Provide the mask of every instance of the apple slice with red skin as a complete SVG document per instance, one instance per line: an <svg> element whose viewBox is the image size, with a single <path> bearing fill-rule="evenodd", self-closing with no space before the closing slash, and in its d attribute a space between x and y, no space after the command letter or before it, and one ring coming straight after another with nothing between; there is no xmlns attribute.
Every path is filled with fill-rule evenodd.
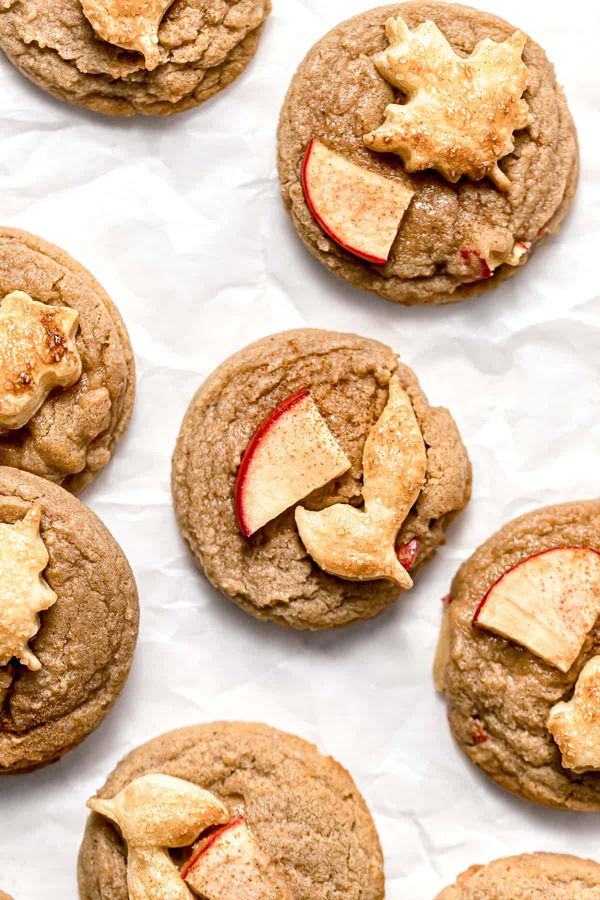
<svg viewBox="0 0 600 900"><path fill-rule="evenodd" d="M408 571L413 567L419 552L420 546L420 541L418 538L414 538L405 544L396 547L396 553L399 561L404 568Z"/></svg>
<svg viewBox="0 0 600 900"><path fill-rule="evenodd" d="M384 176L352 162L340 154L330 149L318 139L313 139L308 146L303 163L301 176L305 198L313 215L326 234L342 247L357 257L378 265L385 265L403 217L415 193L404 186L400 180Z"/></svg>
<svg viewBox="0 0 600 900"><path fill-rule="evenodd" d="M204 900L293 900L291 892L270 859L258 845L248 828L243 817L238 817L200 841L190 859L181 872L181 876L189 887Z"/></svg>
<svg viewBox="0 0 600 900"><path fill-rule="evenodd" d="M536 554L524 560L503 574L488 591L475 613L473 623L522 646L562 672L567 672L578 657L586 638L600 614L600 553L590 548L578 547L557 547Z"/></svg>
<svg viewBox="0 0 600 900"><path fill-rule="evenodd" d="M309 391L304 389L287 398L267 417L254 434L245 452L237 474L234 493L234 502L239 528L244 536L249 537L268 522L316 490L346 472L351 465L320 413Z"/></svg>

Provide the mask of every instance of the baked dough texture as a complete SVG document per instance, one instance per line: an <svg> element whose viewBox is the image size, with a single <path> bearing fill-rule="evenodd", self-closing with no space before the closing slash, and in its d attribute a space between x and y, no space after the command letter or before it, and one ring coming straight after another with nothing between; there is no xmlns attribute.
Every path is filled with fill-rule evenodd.
<svg viewBox="0 0 600 900"><path fill-rule="evenodd" d="M570 699L580 671L590 658L600 653L600 619L591 631L576 662L566 674L547 664L524 648L471 624L476 609L488 590L505 571L538 552L559 546L582 546L600 551L600 499L551 506L531 512L508 523L480 547L460 568L451 586L452 601L447 610L444 680L450 726L459 745L471 761L502 787L530 801L557 808L584 811L600 811L600 772L575 773L562 767L560 751L546 727L549 712L556 702Z"/></svg>
<svg viewBox="0 0 600 900"><path fill-rule="evenodd" d="M38 411L23 428L0 437L0 464L25 470L55 482L76 493L90 483L111 458L115 445L125 432L132 413L135 391L135 365L127 331L116 307L103 289L88 271L60 249L33 235L12 228L0 228L0 299L12 291L23 290L35 301L77 309L79 313L79 330L76 342L82 364L82 376L70 389L52 391Z"/></svg>
<svg viewBox="0 0 600 900"><path fill-rule="evenodd" d="M558 86L553 67L540 47L530 38L522 55L529 71L529 87L525 94L532 117L531 125L515 134L515 151L499 163L512 182L509 191L499 191L487 180L450 183L433 171L408 175L398 157L368 151L362 137L383 123L385 107L397 99L392 87L378 72L371 57L386 48L385 23L388 18L401 16L412 30L425 20L435 21L458 55L469 56L478 42L488 37L500 43L517 29L496 16L462 5L421 0L375 8L338 25L311 49L297 71L282 107L278 135L282 199L304 244L331 272L358 287L405 305L446 303L472 297L492 288L518 270L502 263L491 278L474 282L460 250L469 250L475 237L493 228L509 240L529 241L536 245L557 231L571 203L578 178L578 152L576 132L562 89ZM307 207L301 183L301 166L310 139L317 138L353 162L385 176L396 178L415 193L384 268L350 255L324 233Z"/></svg>
<svg viewBox="0 0 600 900"><path fill-rule="evenodd" d="M32 81L58 98L102 113L125 116L140 113L160 116L182 111L200 104L231 83L247 65L256 51L263 23L270 10L270 0L176 0L164 16L159 31L160 64L153 71L146 71L142 54L125 50L97 38L78 0L4 0L0 10L0 45L12 62Z"/></svg>
<svg viewBox="0 0 600 900"><path fill-rule="evenodd" d="M0 892L0 900L13 900L13 898L9 895L1 891Z"/></svg>
<svg viewBox="0 0 600 900"><path fill-rule="evenodd" d="M214 586L248 612L261 619L271 619L290 627L316 629L347 625L376 615L397 599L402 592L388 581L352 582L326 574L311 560L298 535L293 509L284 512L249 539L242 536L236 523L233 495L236 474L242 455L257 427L278 404L298 390L308 387L319 409L353 466L339 479L310 495L302 505L314 510L336 502L362 503L362 455L366 437L386 406L390 376L397 371L402 387L409 393L427 448L427 474L423 489L399 532L399 545L418 536L421 548L411 575L444 543L444 532L450 520L467 504L470 495L471 469L467 454L449 411L429 405L412 370L398 362L395 352L381 343L354 335L315 329L299 329L272 335L246 347L223 363L198 390L185 415L174 456L172 481L177 520L196 560Z"/></svg>
<svg viewBox="0 0 600 900"><path fill-rule="evenodd" d="M148 772L158 772L190 781L215 794L233 814L243 814L258 842L286 879L295 900L380 900L384 895L383 865L380 844L370 813L350 775L330 757L322 756L311 743L261 724L221 722L179 729L163 735L134 750L117 767L97 795L111 798L132 780ZM115 826L94 813L89 818L79 857L79 887L81 900L127 900L125 846Z"/></svg>
<svg viewBox="0 0 600 900"><path fill-rule="evenodd" d="M534 853L500 859L483 866L473 866L460 875L455 885L447 888L438 895L436 900L600 900L600 864L568 855L545 853Z"/></svg>
<svg viewBox="0 0 600 900"><path fill-rule="evenodd" d="M60 487L35 476L5 467L0 467L0 520L9 523L20 520L37 500L42 506L41 536L51 558L43 576L57 596L56 604L41 614L41 628L29 644L42 665L38 672L16 665L0 666L0 774L26 771L54 761L81 742L102 721L120 693L128 674L137 637L138 623L138 600L134 578L123 552L100 520L78 500Z"/></svg>

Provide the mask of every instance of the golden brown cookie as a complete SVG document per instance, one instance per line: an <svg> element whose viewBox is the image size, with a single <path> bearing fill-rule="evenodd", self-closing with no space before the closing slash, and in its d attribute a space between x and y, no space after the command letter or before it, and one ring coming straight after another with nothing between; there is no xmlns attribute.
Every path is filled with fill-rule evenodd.
<svg viewBox="0 0 600 900"><path fill-rule="evenodd" d="M576 132L561 88L541 47L524 35L498 17L466 6L423 0L375 8L338 25L311 49L297 71L284 102L279 125L279 168L283 201L305 246L332 272L360 288L406 305L447 303L475 296L514 274L549 235L556 232L571 203L579 173ZM509 63L496 82L507 95L492 95L489 108L481 104L481 81L477 81L478 104L465 110L474 69L465 56L478 53L477 44L490 39L511 49ZM478 119L480 106L486 119L500 120L497 135ZM449 80L445 66L463 70ZM403 105L404 91L419 98ZM386 108L394 110L383 131ZM392 63L382 57L391 47ZM395 195L400 188L406 193L405 201ZM460 142L464 137L465 155L460 157ZM443 144L449 132L452 136L449 147ZM383 239L388 229L391 250ZM469 158L474 145L481 153Z"/></svg>
<svg viewBox="0 0 600 900"><path fill-rule="evenodd" d="M360 580L332 575L312 546L310 555L296 525L298 504L315 511L341 503L362 510L366 483L363 470L367 441L389 406L391 381L397 380L423 449L424 476L401 510L401 525L395 517L395 498L390 511L397 550L410 554L400 575L414 574L444 541L446 525L469 501L472 471L455 423L447 410L429 405L413 372L385 345L356 335L312 329L299 329L272 335L246 347L222 364L201 386L186 413L174 455L172 481L178 523L200 568L220 591L252 615L297 628L321 629L344 625L372 617L395 601L411 579L399 585L383 578ZM237 500L242 458L252 439L277 407L301 392L309 391L327 428L347 459L348 469L309 495L290 500L288 508L247 537L241 530ZM273 493L275 481L291 482L323 438L315 438L303 447L291 446L296 434L305 435L302 423L283 446L285 458L264 493ZM402 485L404 470L410 468L410 454L402 471L391 477L386 467L383 481Z"/></svg>
<svg viewBox="0 0 600 900"><path fill-rule="evenodd" d="M330 757L322 756L311 743L261 724L222 722L185 728L162 735L133 751L119 764L97 796L110 799L132 781L147 773L159 773L188 781L214 794L233 816L243 816L263 852L270 858L295 900L331 900L342 896L348 900L380 900L384 895L383 861L378 836L366 805L350 775ZM125 847L119 830L105 818L95 813L89 818L79 858L79 887L81 900L127 900ZM189 855L184 849L180 864Z"/></svg>
<svg viewBox="0 0 600 900"><path fill-rule="evenodd" d="M75 342L80 370L70 382L45 394L41 406L21 428L0 428L0 464L25 470L55 482L76 493L92 481L109 460L131 417L135 391L135 366L129 338L119 312L104 290L87 270L58 248L33 235L15 229L1 228L0 233L0 300L13 292L22 292L37 304L78 313ZM0 410L15 391L4 369L0 397ZM24 383L20 391L29 393L31 377L24 362L30 357L24 350L16 361L22 364ZM48 330L49 360L62 348L54 327Z"/></svg>
<svg viewBox="0 0 600 900"><path fill-rule="evenodd" d="M445 889L437 896L436 900L521 900L526 897L530 900L598 900L600 896L600 864L569 855L538 852L496 860L484 866L472 866L458 877L456 884Z"/></svg>
<svg viewBox="0 0 600 900"><path fill-rule="evenodd" d="M78 744L99 725L119 695L129 671L138 631L138 599L134 578L123 552L100 520L88 508L61 487L19 470L0 466L0 569L5 587L4 602L0 599L0 774L27 771L54 761Z"/></svg>
<svg viewBox="0 0 600 900"><path fill-rule="evenodd" d="M270 10L270 0L177 0L172 4L147 0L99 2L95 0L29 0L25 5L9 0L0 13L0 45L12 62L31 80L58 98L102 113L125 116L134 114L165 115L186 110L203 102L230 84L246 67L256 51L263 23Z"/></svg>
<svg viewBox="0 0 600 900"><path fill-rule="evenodd" d="M525 799L556 808L596 812L600 810L600 742L578 701L565 706L578 693L589 694L583 668L600 653L600 500L567 503L539 509L511 521L490 538L459 568L446 604L436 663L436 681L447 697L449 722L456 741L472 762L499 785ZM593 718L598 718L598 709L589 708Z"/></svg>

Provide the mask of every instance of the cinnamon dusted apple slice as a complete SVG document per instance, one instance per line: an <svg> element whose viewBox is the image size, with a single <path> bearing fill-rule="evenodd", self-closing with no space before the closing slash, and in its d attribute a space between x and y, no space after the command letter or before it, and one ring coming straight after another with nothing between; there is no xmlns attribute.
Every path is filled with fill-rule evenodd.
<svg viewBox="0 0 600 900"><path fill-rule="evenodd" d="M561 751L563 766L577 773L600 770L600 656L595 656L586 663L578 678L572 699L568 702L559 702L552 707L548 720L547 726Z"/></svg>
<svg viewBox="0 0 600 900"><path fill-rule="evenodd" d="M267 855L261 850L248 828L244 819L239 817L199 842L191 858L182 871L182 878L204 900L292 900L291 892Z"/></svg>
<svg viewBox="0 0 600 900"><path fill-rule="evenodd" d="M508 571L492 586L476 611L473 623L521 645L564 673L568 671L580 652L586 637L595 623L600 611L600 554L593 549L580 547L560 547L545 551L528 558Z"/></svg>
<svg viewBox="0 0 600 900"><path fill-rule="evenodd" d="M405 187L398 179L386 177L354 163L329 148L317 139L313 139L307 148L302 169L302 182L307 203L316 220L330 237L350 253L375 264L385 265L402 219L415 193Z"/></svg>
<svg viewBox="0 0 600 900"><path fill-rule="evenodd" d="M302 390L283 401L267 418L255 433L247 448L238 471L235 488L235 509L241 533L248 537L288 508L348 470L351 464L326 424L308 390Z"/></svg>
<svg viewBox="0 0 600 900"><path fill-rule="evenodd" d="M328 573L350 580L389 579L402 589L412 588L413 582L397 554L395 544L397 533L420 493L425 479L427 463L424 441L409 397L395 374L389 381L389 396L385 409L367 437L363 454L363 488L364 510L341 502L319 511L311 511L299 506L295 513L299 534L308 552L319 566Z"/></svg>

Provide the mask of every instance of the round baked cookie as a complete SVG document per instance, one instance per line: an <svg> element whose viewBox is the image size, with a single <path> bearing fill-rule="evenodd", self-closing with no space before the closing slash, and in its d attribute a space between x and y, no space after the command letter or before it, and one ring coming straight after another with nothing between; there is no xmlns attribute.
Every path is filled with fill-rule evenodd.
<svg viewBox="0 0 600 900"><path fill-rule="evenodd" d="M384 896L383 858L377 833L367 806L348 772L330 757L322 756L313 744L260 723L219 722L180 729L163 735L134 750L117 767L97 795L103 798L112 798L133 780L148 773L161 773L188 781L210 792L223 802L232 816L243 816L260 846L282 875L294 900L332 900L341 896L350 900L378 900ZM79 857L79 887L81 900L127 900L125 847L120 832L108 820L94 813L89 818Z"/></svg>
<svg viewBox="0 0 600 900"><path fill-rule="evenodd" d="M381 127L389 103L399 110L406 96L381 74L372 57L388 48L386 21L401 17L413 34L426 20L436 24L457 55L465 58L484 38L502 43L517 29L496 16L466 6L425 0L375 8L338 25L310 50L293 79L281 112L278 136L279 169L283 201L305 246L333 273L358 287L405 305L446 303L476 296L515 273L542 241L557 231L571 203L578 178L578 150L575 128L561 88L557 85L554 70L541 48L529 37L522 55L529 83L524 95L532 121L515 129L514 151L500 159L500 168L510 182L501 189L487 177L476 181L465 175L453 184L434 168L409 173L403 156L367 149L363 136ZM389 255L369 251L382 241L381 188L373 184L361 207L351 202L365 190L356 169L346 170L345 193L336 191L348 203L346 219L339 204L332 209L325 182L338 167L341 162L359 166L369 180L384 178L386 198L402 186L414 194L401 218L394 220ZM320 174L304 163L313 138L325 153ZM376 217L378 237L356 238L356 224ZM419 135L438 132L426 113L413 138L417 152ZM463 104L449 95L447 109L457 108L456 121ZM344 250L343 245L356 247L376 262ZM465 132L477 118L476 105L464 126ZM354 242L333 240L332 235L353 235ZM303 189L303 170L311 186L308 199ZM409 47L402 62L414 52ZM328 158L329 150L340 156Z"/></svg>
<svg viewBox="0 0 600 900"><path fill-rule="evenodd" d="M1 891L0 892L0 900L13 900L13 898L9 895Z"/></svg>
<svg viewBox="0 0 600 900"><path fill-rule="evenodd" d="M446 409L430 406L412 370L398 361L396 353L379 342L350 334L314 329L300 329L275 334L251 344L224 362L198 390L185 415L174 455L172 482L178 524L200 568L218 589L251 615L296 628L320 629L346 625L375 616L400 597L401 590L390 580L352 580L328 574L313 561L299 535L292 506L247 538L238 527L234 497L236 477L241 460L253 434L278 405L297 392L308 388L322 416L352 465L350 470L309 495L302 503L313 511L339 503L362 504L363 454L367 437L378 421L388 401L390 379L395 374L409 398L426 448L426 469L421 491L397 530L396 545L418 548L410 564L411 577L442 545L447 524L469 501L472 469L454 421Z"/></svg>
<svg viewBox="0 0 600 900"><path fill-rule="evenodd" d="M597 900L600 896L600 864L568 855L538 852L496 860L484 866L478 865L472 866L458 877L456 884L445 889L437 896L436 900L519 900L527 896L528 900Z"/></svg>
<svg viewBox="0 0 600 900"><path fill-rule="evenodd" d="M129 22L124 18L104 20L104 9L107 5L88 0L29 0L24 4L8 0L0 13L0 45L14 65L39 86L58 98L105 114L126 116L138 113L162 116L182 111L202 103L234 81L251 60L257 48L262 26L270 10L270 0L176 0L165 12L160 23L157 42L152 47L153 58L126 47L138 46L127 41L141 16L136 14ZM125 18L130 4L115 0L109 6ZM132 5L144 14L147 8L161 5L140 0Z"/></svg>
<svg viewBox="0 0 600 900"><path fill-rule="evenodd" d="M549 729L549 718L556 705L571 699L583 685L581 672L600 651L600 622L596 616L600 601L600 500L565 503L540 509L509 522L479 548L459 569L446 602L436 662L436 683L447 696L449 721L455 740L471 761L500 786L530 801L557 808L584 811L600 811L600 771L574 771L581 768L576 759L571 764L562 753L579 755L578 718L582 711L578 700L561 713L560 731ZM600 724L600 712L590 705L591 720L583 723L584 739L594 749L594 721Z"/></svg>
<svg viewBox="0 0 600 900"><path fill-rule="evenodd" d="M54 761L76 746L99 725L119 695L129 671L138 631L138 599L134 578L124 554L104 525L88 508L61 487L27 473L0 466L0 570L4 579L12 577L16 559L19 563L10 602L0 602L0 774L24 772ZM26 558L37 561L29 572L15 552L4 549L20 535L25 544ZM41 512L41 525L35 521L36 511ZM40 589L40 575L46 584Z"/></svg>
<svg viewBox="0 0 600 900"><path fill-rule="evenodd" d="M58 248L33 235L12 228L0 228L0 299L16 291L25 293L35 302L78 311L79 317L75 345L81 362L81 375L70 386L51 389L40 407L23 427L11 430L0 429L0 464L26 470L55 482L76 493L92 481L111 458L114 448L129 424L135 395L135 365L129 338L120 314L104 290L87 270Z"/></svg>

